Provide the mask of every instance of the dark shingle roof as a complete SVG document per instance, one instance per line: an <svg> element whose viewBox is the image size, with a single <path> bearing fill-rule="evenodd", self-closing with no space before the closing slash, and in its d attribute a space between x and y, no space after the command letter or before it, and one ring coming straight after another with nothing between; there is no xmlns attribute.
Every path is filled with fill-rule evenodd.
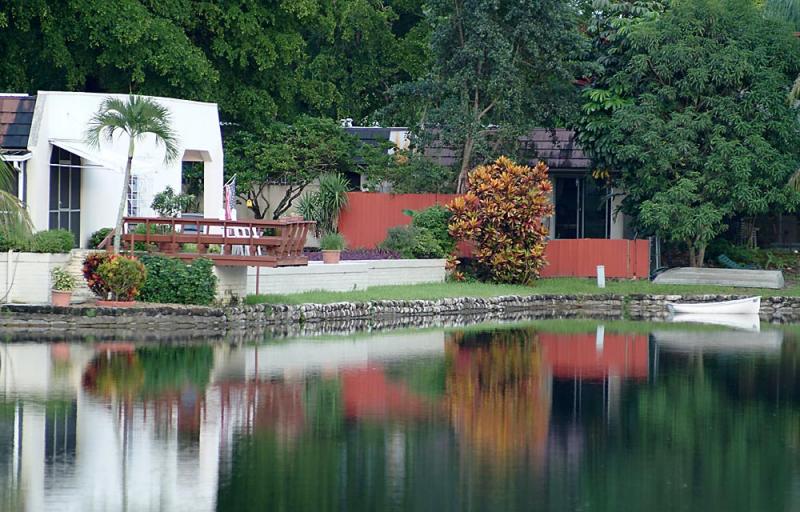
<svg viewBox="0 0 800 512"><path fill-rule="evenodd" d="M577 142L574 131L565 129L557 129L553 130L536 128L528 136L520 137L520 151L531 165L542 159L551 169L569 169L582 170L591 168L591 162Z"/></svg>
<svg viewBox="0 0 800 512"><path fill-rule="evenodd" d="M541 159L552 169L584 171L591 168L591 162L575 140L575 134L572 130L562 129L553 130L542 128L533 129L528 135L519 138L519 150L521 154L521 159L532 165L536 163ZM455 165L459 160L459 155L451 148L436 144L432 144L425 149L425 156L442 165Z"/></svg>
<svg viewBox="0 0 800 512"><path fill-rule="evenodd" d="M7 149L22 149L27 148L36 98L35 96L0 96L0 148Z"/></svg>

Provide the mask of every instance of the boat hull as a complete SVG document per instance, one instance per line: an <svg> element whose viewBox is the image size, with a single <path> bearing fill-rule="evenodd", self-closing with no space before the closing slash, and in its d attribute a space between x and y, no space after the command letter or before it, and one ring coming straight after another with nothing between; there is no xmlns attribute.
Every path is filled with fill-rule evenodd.
<svg viewBox="0 0 800 512"><path fill-rule="evenodd" d="M702 303L667 303L667 307L670 312L674 314L743 314L750 315L759 313L761 297L750 297L750 298L727 301Z"/></svg>

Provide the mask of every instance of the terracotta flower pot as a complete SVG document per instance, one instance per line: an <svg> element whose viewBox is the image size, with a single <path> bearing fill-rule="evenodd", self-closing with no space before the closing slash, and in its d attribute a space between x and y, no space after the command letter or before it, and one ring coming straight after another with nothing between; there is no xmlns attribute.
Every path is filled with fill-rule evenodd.
<svg viewBox="0 0 800 512"><path fill-rule="evenodd" d="M131 307L136 305L136 301L126 301L104 300L98 300L96 301L96 305L100 307L105 307L124 308Z"/></svg>
<svg viewBox="0 0 800 512"><path fill-rule="evenodd" d="M70 305L72 291L55 290L51 290L51 301L53 306L65 307Z"/></svg>
<svg viewBox="0 0 800 512"><path fill-rule="evenodd" d="M336 264L340 262L341 251L337 250L322 250L323 262L325 264Z"/></svg>

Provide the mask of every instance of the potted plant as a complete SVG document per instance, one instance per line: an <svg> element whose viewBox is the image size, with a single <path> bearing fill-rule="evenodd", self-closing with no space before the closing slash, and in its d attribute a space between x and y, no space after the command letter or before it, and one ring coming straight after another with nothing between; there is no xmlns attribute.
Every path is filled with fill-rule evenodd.
<svg viewBox="0 0 800 512"><path fill-rule="evenodd" d="M63 267L54 267L51 272L51 301L54 306L68 306L70 303L72 292L76 284L74 277L67 272Z"/></svg>
<svg viewBox="0 0 800 512"><path fill-rule="evenodd" d="M341 234L334 232L328 232L320 239L320 245L323 256L323 263L328 264L334 264L339 263L341 251L345 248L345 239Z"/></svg>

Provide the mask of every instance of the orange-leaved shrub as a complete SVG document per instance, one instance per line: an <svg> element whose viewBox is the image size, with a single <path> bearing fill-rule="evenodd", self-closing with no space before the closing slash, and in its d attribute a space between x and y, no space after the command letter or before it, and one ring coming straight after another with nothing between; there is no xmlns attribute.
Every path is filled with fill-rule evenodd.
<svg viewBox="0 0 800 512"><path fill-rule="evenodd" d="M453 214L449 227L450 233L455 239L470 241L476 245L474 253L480 273L499 283L530 284L538 277L545 263L544 253L548 231L542 222L543 217L553 214L553 206L548 198L553 186L548 177L548 168L542 161L534 167L519 165L505 157L500 157L496 162L477 167L469 175L466 195L455 198L448 206Z"/></svg>

